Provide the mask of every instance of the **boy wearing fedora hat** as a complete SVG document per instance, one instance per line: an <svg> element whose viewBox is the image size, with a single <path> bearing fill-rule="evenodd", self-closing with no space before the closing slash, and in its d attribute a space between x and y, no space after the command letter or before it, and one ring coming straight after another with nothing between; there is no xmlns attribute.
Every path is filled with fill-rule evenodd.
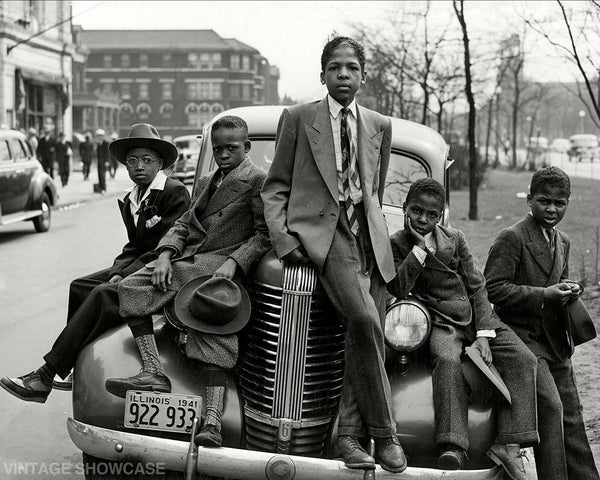
<svg viewBox="0 0 600 480"><path fill-rule="evenodd" d="M171 142L161 139L155 128L148 124L137 124L132 126L128 137L116 140L110 144L110 152L118 161L126 166L131 179L135 184L132 189L119 204L121 215L127 231L128 240L121 253L115 259L111 267L74 280L70 285L67 320L67 324L58 337L49 353L44 356L45 364L35 372L18 378L2 378L0 385L14 395L26 401L45 402L53 386L57 389L70 389L70 382L52 381L55 375L66 378L71 370L81 349L108 329L123 322L118 313L118 282L157 257L155 250L160 239L189 207L190 197L187 188L180 182L167 177L161 170L172 165L177 157L177 149Z"/></svg>
<svg viewBox="0 0 600 480"><path fill-rule="evenodd" d="M189 357L223 368L232 368L237 360L238 345L235 333L242 326L236 312L240 308L238 298L230 281L237 274L246 275L270 248L260 192L266 173L253 164L247 155L250 149L247 125L243 119L233 116L224 116L213 123L211 131L211 140L214 158L219 168L198 181L197 196L190 208L161 240L157 248L158 259L119 284L120 315L127 319L141 354L142 371L133 377L108 379L105 384L108 391L123 398L128 390L171 392L171 385L160 360L153 332L152 314L160 310L182 291L178 305L192 287L189 282L206 275L217 277L202 288L218 286L210 295L196 288L192 300L186 303L190 308L175 308L183 322L196 318L191 324L185 351ZM224 386L213 386L208 389L206 398L207 414L203 427L196 441L203 446L217 446L221 444L220 428L223 406ZM209 331L206 323L206 313L215 312L213 323L219 319L228 319L227 324ZM216 309L214 297L222 299Z"/></svg>

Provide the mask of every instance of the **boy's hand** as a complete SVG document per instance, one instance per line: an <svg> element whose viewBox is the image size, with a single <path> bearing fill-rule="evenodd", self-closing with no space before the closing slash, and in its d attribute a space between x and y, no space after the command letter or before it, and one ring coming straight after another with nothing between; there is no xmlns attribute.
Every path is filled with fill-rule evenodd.
<svg viewBox="0 0 600 480"><path fill-rule="evenodd" d="M419 233L414 229L410 220L409 216L405 214L404 219L404 226L405 230L409 233L416 245L426 251L425 240L424 236Z"/></svg>
<svg viewBox="0 0 600 480"><path fill-rule="evenodd" d="M547 301L551 303L556 303L561 305L565 305L570 298L572 294L572 290L568 283L562 282L545 288L543 294L544 301Z"/></svg>
<svg viewBox="0 0 600 480"><path fill-rule="evenodd" d="M491 350L489 346L489 341L487 337L477 337L475 341L473 342L472 346L476 348L479 352L484 362L488 366L492 364L492 354Z"/></svg>
<svg viewBox="0 0 600 480"><path fill-rule="evenodd" d="M170 255L164 255L161 253L158 258L154 269L152 273L151 280L153 285L157 288L162 291L166 291L172 280L172 267L170 257Z"/></svg>
<svg viewBox="0 0 600 480"><path fill-rule="evenodd" d="M227 278L231 280L234 276L237 268L237 263L231 258L227 258L227 260L217 269L213 275L213 277L222 277Z"/></svg>
<svg viewBox="0 0 600 480"><path fill-rule="evenodd" d="M564 282L569 286L571 290L571 294L569 300L569 302L575 301L583 292L583 289L581 285L575 282L566 281L568 282Z"/></svg>
<svg viewBox="0 0 600 480"><path fill-rule="evenodd" d="M301 246L299 246L290 252L282 259L291 263L303 265L310 263L310 259Z"/></svg>

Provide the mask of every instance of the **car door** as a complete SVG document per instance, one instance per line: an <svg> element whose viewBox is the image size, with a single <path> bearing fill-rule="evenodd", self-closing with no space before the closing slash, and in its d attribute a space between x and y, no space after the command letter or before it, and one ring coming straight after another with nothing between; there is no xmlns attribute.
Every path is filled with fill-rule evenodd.
<svg viewBox="0 0 600 480"><path fill-rule="evenodd" d="M33 158L29 149L22 139L12 137L9 141L9 147L10 147L15 169L14 187L15 195L15 207L17 211L23 211L28 207L27 203L29 199L30 187L34 174L38 167L36 162Z"/></svg>
<svg viewBox="0 0 600 480"><path fill-rule="evenodd" d="M12 158L7 138L0 138L0 213L3 215L14 212L16 207L15 196L16 192L13 181L15 177L15 164Z"/></svg>

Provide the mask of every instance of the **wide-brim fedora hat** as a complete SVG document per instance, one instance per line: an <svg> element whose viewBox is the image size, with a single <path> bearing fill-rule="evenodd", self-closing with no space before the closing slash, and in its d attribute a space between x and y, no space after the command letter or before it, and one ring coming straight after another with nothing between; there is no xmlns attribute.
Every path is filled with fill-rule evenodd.
<svg viewBox="0 0 600 480"><path fill-rule="evenodd" d="M139 123L131 126L128 136L112 141L109 145L110 154L119 162L126 165L126 154L128 150L138 147L145 147L156 151L161 157L163 161L163 169L165 169L173 164L177 158L178 154L176 146L172 143L161 138L157 130L153 125L145 123Z"/></svg>
<svg viewBox="0 0 600 480"><path fill-rule="evenodd" d="M222 277L214 277L209 274L192 280L185 284L176 295L173 308L176 319L188 328L205 333L220 335L233 334L244 328L250 319L251 307L249 295L239 282Z"/></svg>

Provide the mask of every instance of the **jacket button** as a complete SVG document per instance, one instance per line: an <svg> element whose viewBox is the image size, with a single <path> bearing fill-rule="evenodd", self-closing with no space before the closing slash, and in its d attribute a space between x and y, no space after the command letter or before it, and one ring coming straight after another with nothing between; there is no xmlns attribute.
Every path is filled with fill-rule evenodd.
<svg viewBox="0 0 600 480"><path fill-rule="evenodd" d="M320 211L319 214L319 216L324 216L324 211Z"/></svg>
<svg viewBox="0 0 600 480"><path fill-rule="evenodd" d="M460 300L466 300L466 296L462 296L461 295Z"/></svg>
<svg viewBox="0 0 600 480"><path fill-rule="evenodd" d="M219 210L218 215L220 218L223 214L223 212L221 211L220 212Z"/></svg>

